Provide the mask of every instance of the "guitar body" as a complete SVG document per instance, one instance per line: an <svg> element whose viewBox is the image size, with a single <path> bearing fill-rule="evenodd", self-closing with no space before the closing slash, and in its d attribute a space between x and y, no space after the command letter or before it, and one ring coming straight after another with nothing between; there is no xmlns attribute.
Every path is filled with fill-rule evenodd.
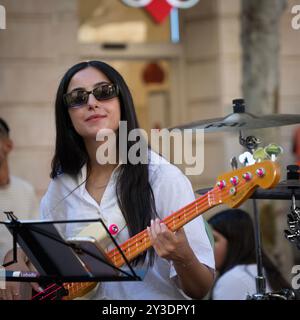
<svg viewBox="0 0 300 320"><path fill-rule="evenodd" d="M97 222L84 227L78 235L79 239L81 237L90 237L94 238L99 247L104 248L108 248L108 247L112 242L105 229L101 223ZM84 288L79 292L78 293L79 295L74 299L83 300L89 300L94 296L95 292L100 284L95 282L91 282L86 284ZM64 296L64 300L73 300L68 298L73 296L69 295L65 297Z"/></svg>

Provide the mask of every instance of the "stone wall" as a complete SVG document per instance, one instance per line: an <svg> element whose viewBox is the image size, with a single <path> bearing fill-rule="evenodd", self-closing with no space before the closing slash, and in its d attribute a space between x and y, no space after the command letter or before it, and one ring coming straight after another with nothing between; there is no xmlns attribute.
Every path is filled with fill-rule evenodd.
<svg viewBox="0 0 300 320"><path fill-rule="evenodd" d="M11 172L29 181L34 185L39 196L44 193L49 181L50 165L54 142L54 101L56 89L60 78L66 69L78 59L77 42L77 0L56 0L50 1L26 0L26 6L23 1L15 0L5 0L0 3L5 6L7 14L7 29L0 32L0 116L7 120L11 128L11 133L15 148L10 157Z"/></svg>

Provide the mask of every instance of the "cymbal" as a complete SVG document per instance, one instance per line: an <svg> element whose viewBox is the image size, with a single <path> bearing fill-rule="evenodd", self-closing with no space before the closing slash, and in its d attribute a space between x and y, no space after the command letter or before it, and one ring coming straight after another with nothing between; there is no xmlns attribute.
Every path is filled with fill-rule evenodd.
<svg viewBox="0 0 300 320"><path fill-rule="evenodd" d="M257 199L263 199L284 200L291 200L292 198L292 190L294 190L294 192L296 200L300 200L300 180L284 180L286 181L281 181L275 188L271 189L267 189L257 188L254 193L250 196L250 198ZM195 193L202 195L206 193L214 187L208 187L210 188L205 188L196 190Z"/></svg>
<svg viewBox="0 0 300 320"><path fill-rule="evenodd" d="M205 132L234 131L249 129L256 129L263 128L284 126L289 125L300 123L300 114L277 114L265 115L257 116L247 112L245 112L245 108L244 103L242 99L237 99L232 101L234 102L233 108L234 112L223 118L217 118L202 120L197 121L186 124L180 125L175 127L169 128L169 130L176 129L204 129Z"/></svg>

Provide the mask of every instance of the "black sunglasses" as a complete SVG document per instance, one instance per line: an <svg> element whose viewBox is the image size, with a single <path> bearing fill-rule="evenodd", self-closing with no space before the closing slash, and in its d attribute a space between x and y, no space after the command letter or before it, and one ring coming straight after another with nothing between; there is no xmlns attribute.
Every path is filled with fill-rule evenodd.
<svg viewBox="0 0 300 320"><path fill-rule="evenodd" d="M119 89L117 85L114 84L104 83L97 85L92 91L88 91L81 89L76 89L73 91L69 93L64 94L64 100L66 104L69 108L77 108L87 104L89 96L92 93L96 99L100 101L102 100L106 100L111 99L118 96L119 94Z"/></svg>

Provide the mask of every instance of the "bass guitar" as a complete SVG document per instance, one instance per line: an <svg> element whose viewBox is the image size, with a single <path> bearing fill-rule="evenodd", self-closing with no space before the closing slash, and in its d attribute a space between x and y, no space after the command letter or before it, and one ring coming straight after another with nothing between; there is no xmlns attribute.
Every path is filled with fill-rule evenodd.
<svg viewBox="0 0 300 320"><path fill-rule="evenodd" d="M280 176L280 169L278 163L271 161L264 161L226 173L220 175L213 189L186 206L166 217L163 221L171 231L175 232L190 221L208 210L218 205L225 204L232 208L237 207L243 202L248 199L257 187L268 189L273 187L279 182ZM54 283L41 292L32 297L33 300L54 300L61 296L63 291L68 293L61 298L64 300L71 300L83 296L93 289L98 284L93 282L81 282L79 283L64 283L61 285ZM151 247L151 243L146 228L119 246L121 249L128 261L130 261L146 250ZM125 263L124 259L116 247L106 253L108 260L118 268Z"/></svg>

